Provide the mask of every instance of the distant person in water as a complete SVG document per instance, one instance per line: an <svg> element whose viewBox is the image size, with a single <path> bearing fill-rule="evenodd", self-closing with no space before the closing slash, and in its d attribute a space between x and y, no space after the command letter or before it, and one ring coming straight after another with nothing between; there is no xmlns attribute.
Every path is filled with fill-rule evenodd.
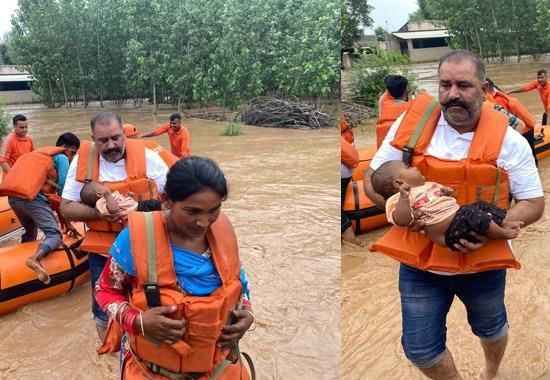
<svg viewBox="0 0 550 380"><path fill-rule="evenodd" d="M547 73L545 69L541 69L537 71L537 79L532 81L525 84L521 87L514 90L508 92L507 94L518 93L530 91L536 89L539 93L544 110L542 118L542 125L547 125L547 117L550 112L550 86L548 83Z"/></svg>
<svg viewBox="0 0 550 380"><path fill-rule="evenodd" d="M162 125L151 132L141 135L143 138L162 135L160 134L168 133L169 141L170 141L171 153L180 158L190 156L190 143L189 132L183 125L181 121L181 116L179 113L175 113L170 116L170 122Z"/></svg>

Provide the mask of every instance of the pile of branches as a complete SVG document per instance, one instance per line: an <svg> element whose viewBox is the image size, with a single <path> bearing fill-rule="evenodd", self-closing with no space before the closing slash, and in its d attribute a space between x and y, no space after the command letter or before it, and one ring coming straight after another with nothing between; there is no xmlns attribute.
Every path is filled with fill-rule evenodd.
<svg viewBox="0 0 550 380"><path fill-rule="evenodd" d="M232 119L232 114L230 113L225 113L225 116L223 113L195 112L184 112L185 117L188 118L194 118L207 120L222 121L228 120Z"/></svg>
<svg viewBox="0 0 550 380"><path fill-rule="evenodd" d="M297 100L292 100L269 97L257 100L251 105L243 109L236 117L245 124L264 127L283 128L304 128L315 129L336 127L336 120L325 114L319 111L315 110L314 106Z"/></svg>
<svg viewBox="0 0 550 380"><path fill-rule="evenodd" d="M376 113L374 108L363 105L359 103L354 102L350 100L341 100L341 106L345 116L351 128L355 127L365 121L365 120L376 116Z"/></svg>

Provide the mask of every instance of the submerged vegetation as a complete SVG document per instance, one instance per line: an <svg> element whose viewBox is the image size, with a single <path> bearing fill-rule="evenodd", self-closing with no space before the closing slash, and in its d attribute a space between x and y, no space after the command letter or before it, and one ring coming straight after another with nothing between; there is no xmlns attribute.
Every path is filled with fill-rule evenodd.
<svg viewBox="0 0 550 380"><path fill-rule="evenodd" d="M225 136L237 136L242 134L242 132L244 124L238 121L229 121L227 122L226 122L223 128L220 133L220 135Z"/></svg>

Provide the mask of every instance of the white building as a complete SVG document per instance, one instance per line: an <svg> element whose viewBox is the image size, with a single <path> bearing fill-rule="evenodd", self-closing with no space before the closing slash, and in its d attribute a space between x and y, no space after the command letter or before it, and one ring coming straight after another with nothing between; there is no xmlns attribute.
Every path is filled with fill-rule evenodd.
<svg viewBox="0 0 550 380"><path fill-rule="evenodd" d="M8 65L0 65L0 97L4 98L4 99L7 104L20 103L30 103L39 101L38 97L30 88L30 84L32 81L31 75L27 72L18 70L16 66Z"/></svg>
<svg viewBox="0 0 550 380"><path fill-rule="evenodd" d="M418 22L408 22L396 32L391 33L386 35L387 39L387 50L399 52L408 56L412 63L436 61L445 54L451 50L447 42L448 33L446 29L434 21L420 21Z"/></svg>

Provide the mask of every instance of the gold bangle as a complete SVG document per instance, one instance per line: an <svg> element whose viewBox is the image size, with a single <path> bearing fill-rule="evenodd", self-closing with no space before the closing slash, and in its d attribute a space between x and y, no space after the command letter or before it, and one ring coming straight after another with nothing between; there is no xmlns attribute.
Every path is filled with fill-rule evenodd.
<svg viewBox="0 0 550 380"><path fill-rule="evenodd" d="M145 336L143 322L142 314L143 315L141 311L140 312L140 320L141 332L143 336Z"/></svg>
<svg viewBox="0 0 550 380"><path fill-rule="evenodd" d="M246 311L247 312L253 317L253 321L251 325L252 328L249 328L248 331L254 331L256 328L256 323L255 325L256 317L252 310L250 309L242 309L242 311Z"/></svg>

